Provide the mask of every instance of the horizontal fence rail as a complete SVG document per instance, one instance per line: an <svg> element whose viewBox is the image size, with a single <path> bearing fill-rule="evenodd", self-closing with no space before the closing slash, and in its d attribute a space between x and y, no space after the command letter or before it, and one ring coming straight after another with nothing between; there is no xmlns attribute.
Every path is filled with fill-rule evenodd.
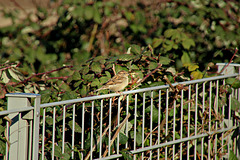
<svg viewBox="0 0 240 160"><path fill-rule="evenodd" d="M230 154L236 154L239 158L239 121L236 117L237 111L232 107L235 100L240 101L240 93L239 89L227 88L225 78L237 77L238 74L225 75L177 83L172 84L173 88L168 85L159 86L140 89L122 92L121 94L115 93L50 103L40 104L40 95L9 94L8 97L21 98L35 98L34 104L26 101L27 105L20 108L14 108L7 111L0 112L0 116L13 114L21 119L26 120L29 132L30 138L20 143L27 143L28 151L25 156L29 159L85 159L114 159L122 157L126 159L217 159L229 159ZM12 142L9 136L13 129L8 121L7 134L10 142ZM33 112L29 118L22 118L25 114ZM6 151L7 158L11 159L9 156L10 151ZM9 145L7 142L7 149Z"/></svg>

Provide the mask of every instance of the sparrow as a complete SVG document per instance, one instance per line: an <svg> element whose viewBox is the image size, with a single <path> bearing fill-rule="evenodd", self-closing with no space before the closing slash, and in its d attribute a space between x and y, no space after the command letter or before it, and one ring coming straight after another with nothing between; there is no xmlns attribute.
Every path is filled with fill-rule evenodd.
<svg viewBox="0 0 240 160"><path fill-rule="evenodd" d="M124 71L119 71L118 73L107 82L100 88L94 91L96 92L101 90L108 89L115 92L118 92L124 89L128 84L128 74L129 76L128 72Z"/></svg>

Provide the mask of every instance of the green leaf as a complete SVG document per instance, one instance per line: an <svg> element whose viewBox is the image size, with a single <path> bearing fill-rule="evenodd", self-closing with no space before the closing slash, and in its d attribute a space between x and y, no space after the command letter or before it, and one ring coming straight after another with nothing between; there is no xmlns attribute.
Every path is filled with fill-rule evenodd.
<svg viewBox="0 0 240 160"><path fill-rule="evenodd" d="M84 9L84 15L86 20L91 20L93 18L94 14L94 8L90 6L86 6Z"/></svg>
<svg viewBox="0 0 240 160"><path fill-rule="evenodd" d="M168 65L171 61L168 57L161 56L159 62L159 63L164 65Z"/></svg>
<svg viewBox="0 0 240 160"><path fill-rule="evenodd" d="M127 151L121 151L122 155L124 159L125 160L133 160L133 155L132 157L131 152Z"/></svg>
<svg viewBox="0 0 240 160"><path fill-rule="evenodd" d="M101 65L99 62L93 62L91 66L91 70L95 72L96 73L101 73L102 70Z"/></svg>
<svg viewBox="0 0 240 160"><path fill-rule="evenodd" d="M106 76L102 76L104 77L99 78L101 84L103 84L107 82L110 78Z"/></svg>
<svg viewBox="0 0 240 160"><path fill-rule="evenodd" d="M164 47L166 51L169 51L173 48L174 42L170 40L166 40L164 44L163 45L163 49Z"/></svg>
<svg viewBox="0 0 240 160"><path fill-rule="evenodd" d="M80 89L79 93L80 91L81 96L85 96L87 93L87 89L85 85Z"/></svg>
<svg viewBox="0 0 240 160"><path fill-rule="evenodd" d="M116 73L118 73L120 71L124 70L123 67L119 66L121 65L116 65L115 68Z"/></svg>
<svg viewBox="0 0 240 160"><path fill-rule="evenodd" d="M63 90L67 91L71 91L70 86L64 82L58 81L57 80L57 84L59 87L60 88Z"/></svg>
<svg viewBox="0 0 240 160"><path fill-rule="evenodd" d="M60 159L70 159L70 154L66 153L62 153L62 149L61 146L56 145L55 148L55 156L59 158Z"/></svg>
<svg viewBox="0 0 240 160"><path fill-rule="evenodd" d="M230 150L229 156L229 160L238 160L238 159L232 150Z"/></svg>
<svg viewBox="0 0 240 160"><path fill-rule="evenodd" d="M66 92L62 94L62 100L76 99L78 95L77 94L75 91L69 91L71 92Z"/></svg>
<svg viewBox="0 0 240 160"><path fill-rule="evenodd" d="M193 71L191 74L191 76L194 80L199 79L201 79L203 77L203 73L199 71Z"/></svg>
<svg viewBox="0 0 240 160"><path fill-rule="evenodd" d="M159 64L155 62L150 62L149 67L150 70L157 68Z"/></svg>
<svg viewBox="0 0 240 160"><path fill-rule="evenodd" d="M85 66L81 68L79 72L80 74L84 75L88 73L89 71L89 67L87 66Z"/></svg>
<svg viewBox="0 0 240 160"><path fill-rule="evenodd" d="M152 43L153 48L157 48L161 43L162 45L163 39L161 38L154 38L153 41L153 45Z"/></svg>
<svg viewBox="0 0 240 160"><path fill-rule="evenodd" d="M137 131L136 137L136 141L138 146L140 146L142 143L142 132L140 130L138 133Z"/></svg>
<svg viewBox="0 0 240 160"><path fill-rule="evenodd" d="M73 73L75 74L72 75L72 79L75 80L80 80L81 78L81 76L79 72L77 71Z"/></svg>
<svg viewBox="0 0 240 160"><path fill-rule="evenodd" d="M195 64L191 63L192 64L188 65L188 70L191 72L199 68L199 66Z"/></svg>
<svg viewBox="0 0 240 160"><path fill-rule="evenodd" d="M102 23L102 18L98 10L99 9L94 9L94 13L93 18L94 21L99 24Z"/></svg>
<svg viewBox="0 0 240 160"><path fill-rule="evenodd" d="M182 54L181 60L183 65L188 63L192 63L191 62L190 58L187 52L183 51L183 56Z"/></svg>
<svg viewBox="0 0 240 160"><path fill-rule="evenodd" d="M164 36L167 38L169 38L175 34L175 30L173 29L169 29L164 32Z"/></svg>
<svg viewBox="0 0 240 160"><path fill-rule="evenodd" d="M141 47L137 45L131 45L131 52L135 54L141 54Z"/></svg>
<svg viewBox="0 0 240 160"><path fill-rule="evenodd" d="M91 86L93 87L101 85L100 84L99 80L100 79L96 78L92 81Z"/></svg>
<svg viewBox="0 0 240 160"><path fill-rule="evenodd" d="M169 112L169 116L172 116L170 117L174 116L174 109L172 108Z"/></svg>
<svg viewBox="0 0 240 160"><path fill-rule="evenodd" d="M48 116L45 118L45 122L50 126L54 125L53 124L53 118Z"/></svg>
<svg viewBox="0 0 240 160"><path fill-rule="evenodd" d="M191 46L195 46L195 42L191 39L184 39L182 42L183 47L188 50L189 50Z"/></svg>
<svg viewBox="0 0 240 160"><path fill-rule="evenodd" d="M119 136L120 141L118 141L122 144L126 144L127 140L128 142L128 137L123 133L121 132L120 131Z"/></svg>
<svg viewBox="0 0 240 160"><path fill-rule="evenodd" d="M129 61L134 59L136 57L134 55L128 54L122 54L120 55L119 56L119 60L122 61Z"/></svg>
<svg viewBox="0 0 240 160"><path fill-rule="evenodd" d="M76 87L80 86L80 84L84 81L80 80L76 82L75 82L73 86L76 88Z"/></svg>
<svg viewBox="0 0 240 160"><path fill-rule="evenodd" d="M5 141L1 139L0 142L0 153L3 155L5 155L6 151L6 142Z"/></svg>
<svg viewBox="0 0 240 160"><path fill-rule="evenodd" d="M239 111L240 107L240 103L236 98L232 97L231 100L231 110L234 111Z"/></svg>
<svg viewBox="0 0 240 160"><path fill-rule="evenodd" d="M94 78L94 74L86 74L88 75L83 75L82 77L86 85L86 82L92 81Z"/></svg>
<svg viewBox="0 0 240 160"><path fill-rule="evenodd" d="M106 62L106 58L108 57L105 56L98 56L94 58L93 61L95 62L99 62L100 64L104 64Z"/></svg>
<svg viewBox="0 0 240 160"><path fill-rule="evenodd" d="M136 65L134 64L130 66L130 69L133 70L139 70L139 67Z"/></svg>
<svg viewBox="0 0 240 160"><path fill-rule="evenodd" d="M153 115L152 119L154 123L158 123L158 115L159 117L158 113L158 109L154 106L153 105L153 108L152 117Z"/></svg>
<svg viewBox="0 0 240 160"><path fill-rule="evenodd" d="M84 11L82 6L76 6L76 8L71 12L74 18L78 19L79 17L83 17L83 15Z"/></svg>
<svg viewBox="0 0 240 160"><path fill-rule="evenodd" d="M75 124L75 130L74 131L78 133L82 133L82 129L76 121ZM72 129L73 129L72 126L73 126L73 122L71 119L68 123L69 127Z"/></svg>
<svg viewBox="0 0 240 160"><path fill-rule="evenodd" d="M226 84L232 85L230 86L233 87L235 89L240 88L240 80L239 80L236 78L227 78L226 80Z"/></svg>
<svg viewBox="0 0 240 160"><path fill-rule="evenodd" d="M166 84L162 81L158 81L160 82L152 82L148 87L160 86Z"/></svg>

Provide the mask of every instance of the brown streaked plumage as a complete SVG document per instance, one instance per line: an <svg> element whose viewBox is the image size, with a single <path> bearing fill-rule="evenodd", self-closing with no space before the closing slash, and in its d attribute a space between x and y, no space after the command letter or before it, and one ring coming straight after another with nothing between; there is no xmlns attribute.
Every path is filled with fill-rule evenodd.
<svg viewBox="0 0 240 160"><path fill-rule="evenodd" d="M100 88L95 91L97 91L105 89L108 89L115 92L118 92L124 89L128 84L128 74L129 76L128 72L124 71L119 71L116 75L107 82Z"/></svg>

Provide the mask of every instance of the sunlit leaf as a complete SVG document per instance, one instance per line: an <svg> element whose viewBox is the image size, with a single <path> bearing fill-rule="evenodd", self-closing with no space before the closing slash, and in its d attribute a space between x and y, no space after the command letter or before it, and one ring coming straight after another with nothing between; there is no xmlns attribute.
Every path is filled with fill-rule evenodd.
<svg viewBox="0 0 240 160"><path fill-rule="evenodd" d="M199 71L194 71L191 73L191 77L195 80L196 79L201 79L203 77L203 73Z"/></svg>
<svg viewBox="0 0 240 160"><path fill-rule="evenodd" d="M188 70L191 72L199 68L199 66L195 64L190 63L189 67L188 65Z"/></svg>

